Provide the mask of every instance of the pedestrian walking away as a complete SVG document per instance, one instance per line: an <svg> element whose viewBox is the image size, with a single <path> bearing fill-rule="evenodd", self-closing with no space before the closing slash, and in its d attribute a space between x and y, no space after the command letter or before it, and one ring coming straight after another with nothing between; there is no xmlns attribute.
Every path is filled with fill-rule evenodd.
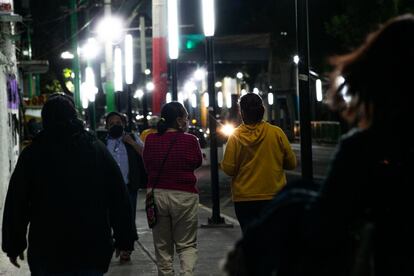
<svg viewBox="0 0 414 276"><path fill-rule="evenodd" d="M133 250L134 240L134 231L131 216L131 207L119 168L102 142L85 130L82 122L78 119L72 98L62 93L50 95L41 112L44 129L34 138L33 142L22 151L9 183L4 209L2 235L2 249L8 256L12 264L19 267L17 256L23 257L23 253L28 246L28 263L32 275L102 275L107 271L114 249L120 253Z"/></svg>
<svg viewBox="0 0 414 276"><path fill-rule="evenodd" d="M331 58L334 69L331 75L331 87L328 94L328 104L348 122L352 129L341 138L327 176L317 196L313 195L309 184L303 185L294 194L288 204L286 191L282 191L286 198L276 198L269 212L255 224L229 255L226 266L229 275L243 275L236 271L243 267L245 275L273 275L277 270L277 275L336 275L340 276L385 275L407 276L414 275L414 235L414 226L410 219L412 211L414 152L413 135L405 130L412 124L413 116L410 112L414 98L412 91L412 71L401 65L414 63L414 15L408 14L391 19L369 35L361 46L348 54ZM298 193L305 196L301 199L297 198ZM289 222L289 228L284 227Z"/></svg>
<svg viewBox="0 0 414 276"><path fill-rule="evenodd" d="M233 134L229 137L223 159L221 163L221 169L232 178L231 186L236 215L240 223L242 231L245 232L247 227L266 207L266 206L273 198L286 184L285 169L294 169L296 166L296 159L285 133L278 127L263 121L264 109L262 98L254 93L249 93L241 97L240 102L240 107L243 124L237 128Z"/></svg>
<svg viewBox="0 0 414 276"><path fill-rule="evenodd" d="M161 117L158 124L158 132L147 136L143 153L144 161L148 174L148 188L150 193L153 189L157 211L157 222L152 229L155 252L158 270L158 275L173 276L174 272L173 262L174 256L174 247L180 262L180 275L186 276L194 275L194 270L197 259L197 244L198 210L199 197L194 170L201 166L202 158L200 146L196 137L186 132L188 128L188 114L183 105L177 102L171 102L164 105L161 111Z"/></svg>

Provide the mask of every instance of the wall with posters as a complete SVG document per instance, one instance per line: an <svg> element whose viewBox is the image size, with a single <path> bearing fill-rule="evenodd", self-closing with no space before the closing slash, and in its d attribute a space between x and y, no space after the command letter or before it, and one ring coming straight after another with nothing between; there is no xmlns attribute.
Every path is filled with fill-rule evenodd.
<svg viewBox="0 0 414 276"><path fill-rule="evenodd" d="M10 177L13 171L20 152L20 139L19 135L20 121L19 110L20 100L17 79L17 74L15 46L13 42L10 38L14 33L14 26L15 22L9 22L6 20L0 22L0 35L2 36L0 40L0 222L3 211L4 200L7 190ZM8 16L1 13L0 16ZM12 5L13 1L8 1Z"/></svg>

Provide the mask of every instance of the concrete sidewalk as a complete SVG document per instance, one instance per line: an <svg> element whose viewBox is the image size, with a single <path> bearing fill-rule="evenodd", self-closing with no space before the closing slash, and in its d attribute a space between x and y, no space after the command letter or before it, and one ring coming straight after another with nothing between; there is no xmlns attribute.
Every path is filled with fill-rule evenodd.
<svg viewBox="0 0 414 276"><path fill-rule="evenodd" d="M234 228L199 228L198 235L198 261L194 275L206 276L211 275L222 275L219 265L234 244L241 236L241 231L237 221L231 217L225 216L226 222L232 224ZM120 265L118 259L113 259L108 272L106 275L116 276L120 275L124 276L135 275L145 276L143 275L157 275L157 271L152 238L152 233L147 225L144 208L144 200L145 196L144 192L140 192L138 197L137 216L137 224L139 235L139 240L136 244L131 263ZM22 266L19 270L10 264L6 255L2 251L0 254L0 276L7 275L13 276L30 275L26 261L19 261ZM211 209L200 204L199 211L199 225L207 224L208 218L211 217ZM176 276L179 270L179 264L176 256L175 265Z"/></svg>

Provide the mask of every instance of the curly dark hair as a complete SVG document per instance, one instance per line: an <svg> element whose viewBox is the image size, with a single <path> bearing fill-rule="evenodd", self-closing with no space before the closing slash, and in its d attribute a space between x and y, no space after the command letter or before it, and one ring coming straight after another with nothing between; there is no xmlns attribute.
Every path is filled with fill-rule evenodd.
<svg viewBox="0 0 414 276"><path fill-rule="evenodd" d="M368 120L371 127L383 126L395 127L395 123L406 124L412 120L407 115L412 108L414 98L411 66L414 62L414 15L406 14L392 19L383 25L376 31L367 36L365 43L349 54L332 58L330 63L336 67L331 76L331 86L328 96L328 102L333 109L341 111L345 118L352 123L356 124L361 120ZM343 83L338 86L338 77L343 77ZM352 98L348 102L344 100L343 94Z"/></svg>

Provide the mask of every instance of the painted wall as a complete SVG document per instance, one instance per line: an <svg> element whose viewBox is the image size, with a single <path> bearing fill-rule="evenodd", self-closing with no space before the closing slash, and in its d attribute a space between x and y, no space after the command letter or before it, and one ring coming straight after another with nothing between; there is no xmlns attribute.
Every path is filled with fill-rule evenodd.
<svg viewBox="0 0 414 276"><path fill-rule="evenodd" d="M2 217L4 201L7 190L10 177L18 158L20 151L20 141L18 131L20 119L19 117L18 102L18 95L13 96L8 88L8 83L10 86L10 75L15 75L17 80L17 73L15 47L11 40L7 39L13 32L14 27L11 23L5 22L1 22L0 25L1 34L4 35L0 41L0 222Z"/></svg>

